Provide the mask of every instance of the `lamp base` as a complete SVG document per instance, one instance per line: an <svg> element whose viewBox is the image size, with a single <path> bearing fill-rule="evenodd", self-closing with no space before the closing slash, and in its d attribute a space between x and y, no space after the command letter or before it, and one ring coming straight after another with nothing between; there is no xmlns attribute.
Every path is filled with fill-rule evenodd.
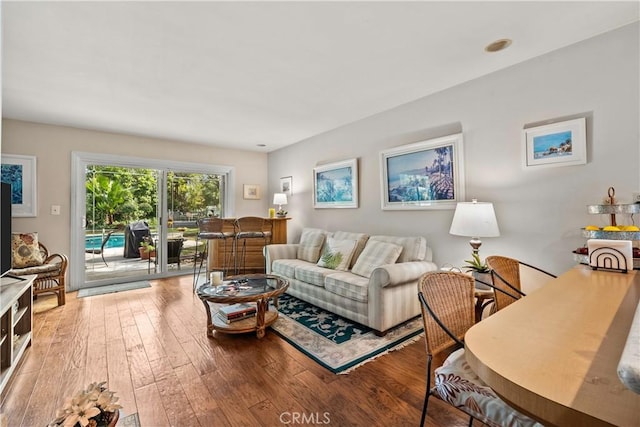
<svg viewBox="0 0 640 427"><path fill-rule="evenodd" d="M480 247L482 243L480 239L476 237L473 237L469 242L473 249L473 253L478 254L479 250L479 246Z"/></svg>

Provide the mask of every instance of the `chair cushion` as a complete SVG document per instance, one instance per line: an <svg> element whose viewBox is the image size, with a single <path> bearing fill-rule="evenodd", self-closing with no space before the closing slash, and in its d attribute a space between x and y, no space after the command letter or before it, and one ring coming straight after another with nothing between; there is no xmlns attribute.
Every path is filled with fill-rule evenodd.
<svg viewBox="0 0 640 427"><path fill-rule="evenodd" d="M451 353L440 368L434 369L435 385L432 390L432 394L460 409L470 415L488 425L496 427L505 426L516 426L521 427L530 426L543 427L539 423L515 410L499 398L473 371L466 361L463 348Z"/></svg>
<svg viewBox="0 0 640 427"><path fill-rule="evenodd" d="M375 268L382 265L395 263L399 256L403 248L398 245L369 239L364 249L352 269L352 273L365 277L370 278L372 273Z"/></svg>
<svg viewBox="0 0 640 427"><path fill-rule="evenodd" d="M318 261L325 238L325 234L319 232L312 231L308 232L303 232L297 251L297 259L303 260L314 264Z"/></svg>
<svg viewBox="0 0 640 427"><path fill-rule="evenodd" d="M350 262L356 248L357 243L356 240L345 239L341 240L329 237L324 244L320 258L317 264L318 266L336 270L340 270L344 271L348 270Z"/></svg>
<svg viewBox="0 0 640 427"><path fill-rule="evenodd" d="M44 277L48 275L44 273L52 273L50 275L58 275L61 267L59 263L54 263L48 264L49 263L35 266L13 269L9 271L9 274L18 275L18 276L25 275L39 275L39 277Z"/></svg>
<svg viewBox="0 0 640 427"><path fill-rule="evenodd" d="M14 232L12 235L12 268L22 268L36 266L43 264L44 260L39 247L37 232L27 233L20 233Z"/></svg>

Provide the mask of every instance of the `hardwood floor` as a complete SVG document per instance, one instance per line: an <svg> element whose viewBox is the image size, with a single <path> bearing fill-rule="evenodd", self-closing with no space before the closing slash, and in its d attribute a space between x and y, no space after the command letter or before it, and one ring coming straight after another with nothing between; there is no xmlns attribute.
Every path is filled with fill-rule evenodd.
<svg viewBox="0 0 640 427"><path fill-rule="evenodd" d="M20 367L1 397L0 426L46 426L65 399L95 381L108 381L109 388L117 394L123 407L120 419L137 412L142 427L169 426L265 426L301 425L365 426L419 426L425 387L424 339L378 358L345 375L333 374L299 352L271 330L259 341L254 334L238 335L216 334L216 339L206 337L206 317L202 303L192 292L191 275L151 282L150 288L77 299L77 292L67 294L66 306L46 309L46 298L40 297L35 303L34 326L33 343ZM430 399L427 426L467 426L468 418L459 411L435 399Z"/></svg>

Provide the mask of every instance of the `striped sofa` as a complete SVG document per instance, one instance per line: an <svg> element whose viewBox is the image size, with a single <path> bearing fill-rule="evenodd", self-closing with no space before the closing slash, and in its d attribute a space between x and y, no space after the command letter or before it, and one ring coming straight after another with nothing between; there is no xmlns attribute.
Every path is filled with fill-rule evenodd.
<svg viewBox="0 0 640 427"><path fill-rule="evenodd" d="M424 272L437 270L437 266L432 261L432 253L424 237L400 237L338 231L334 232L312 228L304 228L298 244L273 244L265 246L266 272L286 278L290 283L287 293L358 323L368 326L382 336L387 330L421 314L417 293L417 281Z"/></svg>

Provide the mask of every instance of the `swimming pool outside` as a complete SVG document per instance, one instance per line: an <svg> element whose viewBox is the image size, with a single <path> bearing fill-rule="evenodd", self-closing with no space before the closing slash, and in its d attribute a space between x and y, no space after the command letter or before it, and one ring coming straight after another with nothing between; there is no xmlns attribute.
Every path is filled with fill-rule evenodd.
<svg viewBox="0 0 640 427"><path fill-rule="evenodd" d="M101 235L89 235L85 237L85 250L99 250L101 247L103 236ZM104 248L124 248L124 234L112 234L110 238Z"/></svg>

